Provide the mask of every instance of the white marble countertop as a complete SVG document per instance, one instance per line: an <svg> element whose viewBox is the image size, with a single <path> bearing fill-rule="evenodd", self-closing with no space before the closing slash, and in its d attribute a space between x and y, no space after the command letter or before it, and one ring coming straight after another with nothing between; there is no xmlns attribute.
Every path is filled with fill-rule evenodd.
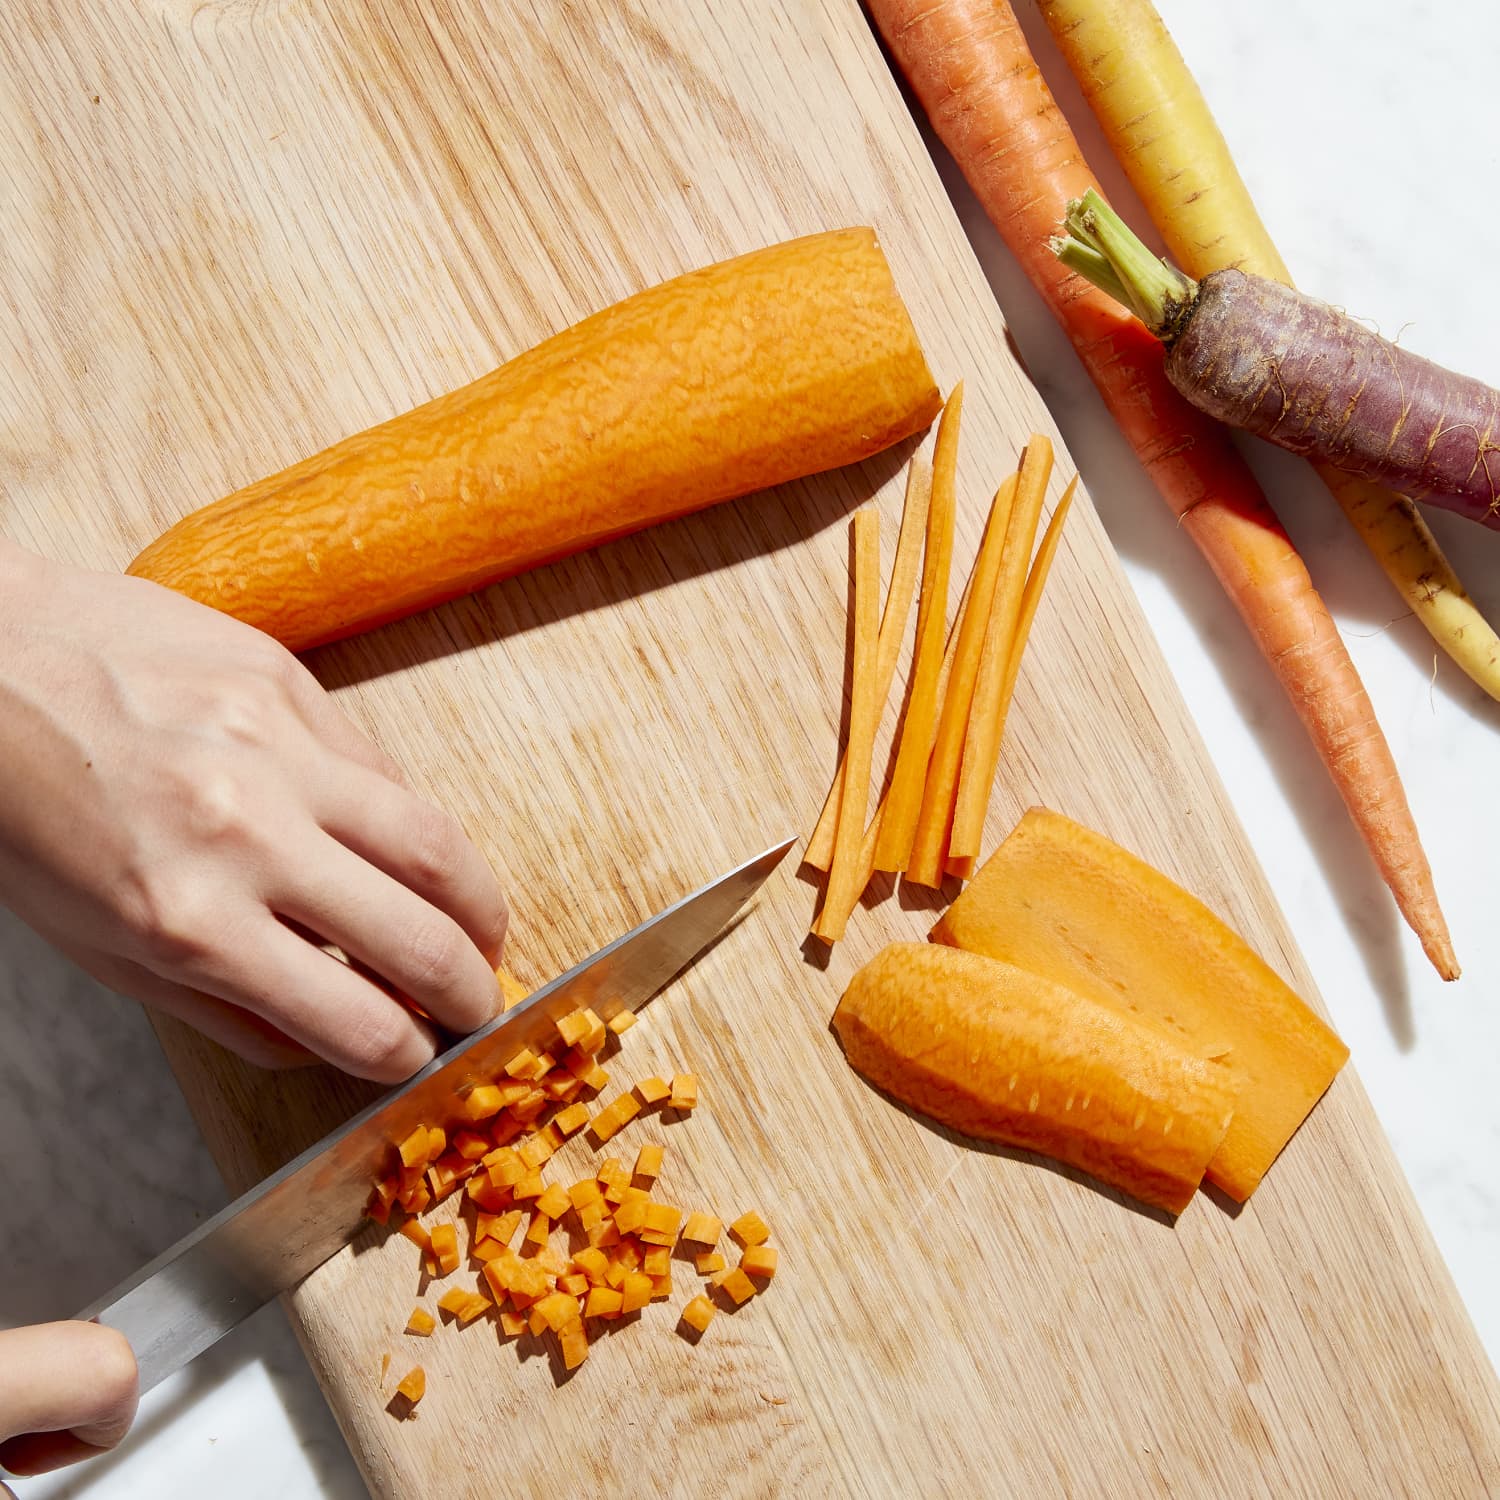
<svg viewBox="0 0 1500 1500"><path fill-rule="evenodd" d="M1434 651L1302 466L1262 449L1251 455L1335 612L1390 738L1424 836L1466 975L1458 987L1441 985L1398 920L1314 755L1206 569L1144 481L1067 350L946 163L943 171L1023 352L1067 439L1454 1276L1493 1360L1500 1360L1500 1190L1492 1166L1499 1155L1500 930L1488 881L1500 843L1500 804L1485 776L1495 759L1500 712ZM1246 8L1157 0L1217 113L1269 227L1301 284L1445 363L1500 384L1495 318L1446 254L1500 237L1500 208L1486 188L1500 167L1500 139L1490 109L1500 12L1471 0L1448 7L1442 27L1414 8L1382 7L1379 21L1357 0L1267 0ZM0 1325L68 1315L222 1204L224 1192L142 1015L69 969L19 924L0 912L0 1139L7 1140ZM22 1500L68 1496L155 1497L210 1489L224 1500L362 1496L365 1490L280 1311L272 1306L146 1400L135 1432L120 1452L85 1468L14 1485ZM1500 617L1500 536L1439 515L1433 525L1492 620ZM1109 172L1105 185L1138 224L1145 219ZM1095 166L1109 165L1095 138L1079 129ZM1064 85L1058 91L1076 124L1086 115ZM1056 86L1063 72L1038 48Z"/></svg>

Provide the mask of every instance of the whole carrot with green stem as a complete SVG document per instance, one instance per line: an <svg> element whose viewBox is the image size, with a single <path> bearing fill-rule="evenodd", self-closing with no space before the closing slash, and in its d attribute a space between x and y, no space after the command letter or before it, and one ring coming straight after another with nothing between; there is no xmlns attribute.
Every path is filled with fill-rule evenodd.
<svg viewBox="0 0 1500 1500"><path fill-rule="evenodd" d="M872 16L930 119L1009 247L1068 334L1112 414L1179 522L1207 559L1287 692L1408 923L1440 974L1455 979L1459 971L1426 860L1391 753L1352 661L1299 556L1222 427L1197 412L1170 386L1160 346L1133 315L1058 262L1047 246L1069 203L1097 184L1034 62L1014 13L1004 0L866 0Z"/></svg>
<svg viewBox="0 0 1500 1500"><path fill-rule="evenodd" d="M1264 226L1211 112L1152 0L1038 0L1042 14L1109 143L1178 266L1193 278L1231 267L1290 285L1288 270ZM1317 464L1319 474L1385 573L1438 645L1489 695L1500 700L1500 640L1463 586L1413 502L1401 494L1327 464Z"/></svg>

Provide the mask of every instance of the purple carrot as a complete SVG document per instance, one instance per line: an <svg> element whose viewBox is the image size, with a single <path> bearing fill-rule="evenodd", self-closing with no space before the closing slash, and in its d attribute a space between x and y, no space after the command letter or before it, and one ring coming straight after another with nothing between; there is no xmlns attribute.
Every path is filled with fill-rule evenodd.
<svg viewBox="0 0 1500 1500"><path fill-rule="evenodd" d="M1233 269L1218 270L1196 282L1154 257L1094 193L1069 205L1066 238L1053 243L1061 259L1132 309L1167 348L1166 371L1177 391L1205 413L1299 454L1306 455L1500 530L1500 391L1398 347L1333 307L1279 283Z"/></svg>

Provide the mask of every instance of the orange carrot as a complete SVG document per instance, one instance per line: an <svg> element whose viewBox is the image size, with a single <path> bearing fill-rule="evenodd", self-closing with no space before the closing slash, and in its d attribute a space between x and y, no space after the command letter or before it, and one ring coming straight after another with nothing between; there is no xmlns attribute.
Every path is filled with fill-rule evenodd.
<svg viewBox="0 0 1500 1500"><path fill-rule="evenodd" d="M956 464L964 386L956 384L944 407L935 442L932 483L910 695L888 799L880 820L874 867L887 871L904 870L909 860L937 718L939 665L943 656L956 506Z"/></svg>
<svg viewBox="0 0 1500 1500"><path fill-rule="evenodd" d="M873 746L879 712L877 671L879 570L879 513L867 508L854 516L854 627L852 687L844 793L841 797L834 851L823 908L812 928L815 935L831 943L843 937L846 922L840 914L852 908L857 895L849 899L857 877L858 855L866 817Z"/></svg>
<svg viewBox="0 0 1500 1500"><path fill-rule="evenodd" d="M877 654L877 697L882 709L888 698L917 581L932 489L932 471L920 458L913 458L908 469L908 480L893 569L879 631ZM833 856L835 832L841 803L847 759L847 750L840 763L820 816L810 836L803 858L804 863L819 870L828 870Z"/></svg>
<svg viewBox="0 0 1500 1500"><path fill-rule="evenodd" d="M984 638L1000 569L1003 545L1016 492L1016 475L1008 476L995 495L971 581L969 598L958 628L956 649L931 754L906 880L935 887L941 883L943 862L952 819L959 768Z"/></svg>
<svg viewBox="0 0 1500 1500"><path fill-rule="evenodd" d="M1394 762L1358 674L1302 560L1222 428L1188 406L1165 378L1161 348L1136 318L1058 262L1048 245L1070 202L1098 186L1028 50L1021 28L1007 0L868 0L870 12L923 106L1000 233L1064 328L1114 416L1180 523L1204 554L1289 695L1398 904L1440 974L1454 979L1459 972L1427 864Z"/></svg>
<svg viewBox="0 0 1500 1500"><path fill-rule="evenodd" d="M1033 543L1052 463L1052 444L1044 435L1030 436L1018 476L1015 501L1011 509L1001 555L1000 568L985 635L966 733L948 851L949 861L977 858L997 762L1003 716L1001 696L1015 637Z"/></svg>

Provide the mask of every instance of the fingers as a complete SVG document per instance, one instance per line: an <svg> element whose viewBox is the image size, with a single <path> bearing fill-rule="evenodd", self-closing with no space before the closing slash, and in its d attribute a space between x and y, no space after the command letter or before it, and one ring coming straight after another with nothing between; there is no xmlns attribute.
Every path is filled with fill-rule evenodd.
<svg viewBox="0 0 1500 1500"><path fill-rule="evenodd" d="M436 1051L436 1036L410 1010L373 981L295 933L266 911L240 931L233 949L197 978L197 984L231 1005L254 1013L319 1057L356 1076L387 1084L402 1081L432 1059Z"/></svg>
<svg viewBox="0 0 1500 1500"><path fill-rule="evenodd" d="M316 933L368 968L446 1029L465 1033L490 1020L501 1006L499 987L492 965L453 918L330 837L315 860L304 863L293 886L267 894L275 911Z"/></svg>
<svg viewBox="0 0 1500 1500"><path fill-rule="evenodd" d="M400 766L366 735L343 713L309 670L291 654L287 652L284 683L297 712L307 726L327 748L399 786L405 786L408 781Z"/></svg>
<svg viewBox="0 0 1500 1500"><path fill-rule="evenodd" d="M14 1473L35 1474L113 1446L127 1432L139 1401L136 1363L127 1341L115 1330L76 1321L40 1325L0 1332L0 1439L0 1462Z"/></svg>
<svg viewBox="0 0 1500 1500"><path fill-rule="evenodd" d="M499 962L507 929L508 909L494 872L466 835L457 820L404 788L393 786L365 771L333 773L318 791L322 826L333 838L453 919L492 968Z"/></svg>
<svg viewBox="0 0 1500 1500"><path fill-rule="evenodd" d="M181 1020L254 1065L268 1069L300 1068L317 1063L317 1057L261 1016L228 1003L216 997L162 977L129 960L83 954L80 961L109 988Z"/></svg>

